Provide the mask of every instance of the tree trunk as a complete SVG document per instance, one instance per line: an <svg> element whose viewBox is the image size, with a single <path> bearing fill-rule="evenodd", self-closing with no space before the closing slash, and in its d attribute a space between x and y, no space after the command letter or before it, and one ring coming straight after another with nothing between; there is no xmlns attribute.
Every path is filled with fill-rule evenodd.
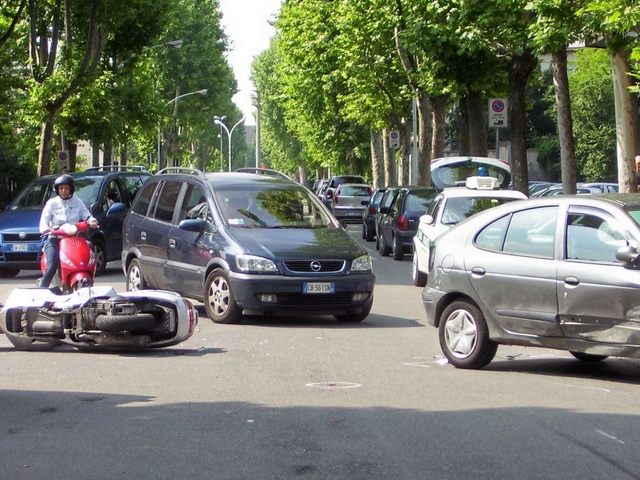
<svg viewBox="0 0 640 480"><path fill-rule="evenodd" d="M458 154L461 156L467 156L471 154L470 139L470 135L469 131L470 127L469 122L469 118L467 102L464 94L459 100L460 129L458 133Z"/></svg>
<svg viewBox="0 0 640 480"><path fill-rule="evenodd" d="M381 132L371 130L370 133L371 157L372 161L373 187L376 188L384 187L384 165L383 142Z"/></svg>
<svg viewBox="0 0 640 480"><path fill-rule="evenodd" d="M564 194L574 194L577 192L576 185L576 166L575 147L573 133L571 105L567 68L567 55L566 46L563 47L552 54L552 64L554 85L558 116L558 130L560 146L561 166L563 189Z"/></svg>
<svg viewBox="0 0 640 480"><path fill-rule="evenodd" d="M128 147L126 142L121 145L120 150L120 165L126 166L128 162Z"/></svg>
<svg viewBox="0 0 640 480"><path fill-rule="evenodd" d="M526 144L526 88L529 77L537 65L538 61L531 49L525 49L521 55L512 57L509 73L509 122L511 145L511 167L514 189L528 195L528 164Z"/></svg>
<svg viewBox="0 0 640 480"><path fill-rule="evenodd" d="M446 136L446 107L448 100L448 96L441 95L431 98L432 108L432 123L433 135L431 149L431 159L444 157Z"/></svg>
<svg viewBox="0 0 640 480"><path fill-rule="evenodd" d="M102 165L105 166L109 166L112 164L113 150L113 144L111 140L104 142L103 149L103 161Z"/></svg>
<svg viewBox="0 0 640 480"><path fill-rule="evenodd" d="M617 154L618 179L619 191L624 193L637 192L637 177L635 171L635 160L636 130L638 123L638 114L633 109L634 104L629 87L631 83L629 57L626 51L621 50L610 54L613 77L616 120Z"/></svg>
<svg viewBox="0 0 640 480"><path fill-rule="evenodd" d="M400 162L397 171L397 181L399 185L405 185L409 183L410 160L412 147L411 138L411 124L403 120L398 127L400 138Z"/></svg>
<svg viewBox="0 0 640 480"><path fill-rule="evenodd" d="M383 150L384 160L384 182L386 186L393 186L397 185L396 180L395 149L389 148L389 130L385 128L382 133Z"/></svg>
<svg viewBox="0 0 640 480"><path fill-rule="evenodd" d="M467 91L464 97L466 101L466 111L468 116L469 134L469 155L484 157L488 156L487 135L487 121L485 117L486 107L482 92L472 90L470 87L467 87Z"/></svg>
<svg viewBox="0 0 640 480"><path fill-rule="evenodd" d="M74 173L77 169L77 148L78 146L76 142L68 142L66 148L68 152L69 166L69 171Z"/></svg>
<svg viewBox="0 0 640 480"><path fill-rule="evenodd" d="M41 125L40 143L39 148L38 157L37 176L43 176L51 173L51 149L53 143L54 119L54 115L50 114L48 119L44 121Z"/></svg>
<svg viewBox="0 0 640 480"><path fill-rule="evenodd" d="M417 96L418 124L419 135L418 148L417 177L416 184L423 186L429 186L431 182L430 174L431 152L433 137L433 129L432 116L433 112L431 99L424 95Z"/></svg>
<svg viewBox="0 0 640 480"><path fill-rule="evenodd" d="M96 167L100 165L99 159L100 151L99 145L92 145L92 166Z"/></svg>
<svg viewBox="0 0 640 480"><path fill-rule="evenodd" d="M303 163L299 165L298 170L298 174L300 179L299 181L302 185L307 186L309 185L308 177L308 173L307 169L306 164Z"/></svg>

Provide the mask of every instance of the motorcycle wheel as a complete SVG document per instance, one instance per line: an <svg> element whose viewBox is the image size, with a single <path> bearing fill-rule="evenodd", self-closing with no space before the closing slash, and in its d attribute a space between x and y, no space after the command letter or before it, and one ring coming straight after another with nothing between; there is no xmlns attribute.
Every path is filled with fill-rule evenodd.
<svg viewBox="0 0 640 480"><path fill-rule="evenodd" d="M96 328L103 331L113 332L126 330L127 331L141 331L148 330L154 327L156 322L155 316L151 313L137 313L139 314L127 315L109 315L105 314L97 315L95 320Z"/></svg>

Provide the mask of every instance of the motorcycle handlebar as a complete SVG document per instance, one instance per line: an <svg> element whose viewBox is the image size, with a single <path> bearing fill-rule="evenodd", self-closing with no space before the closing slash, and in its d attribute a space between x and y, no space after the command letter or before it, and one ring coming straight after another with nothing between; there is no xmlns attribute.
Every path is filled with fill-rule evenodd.
<svg viewBox="0 0 640 480"><path fill-rule="evenodd" d="M74 236L81 232L90 228L90 224L86 221L82 221L75 224L65 224L53 229L48 232L44 232L43 235L47 234L56 236L69 237Z"/></svg>

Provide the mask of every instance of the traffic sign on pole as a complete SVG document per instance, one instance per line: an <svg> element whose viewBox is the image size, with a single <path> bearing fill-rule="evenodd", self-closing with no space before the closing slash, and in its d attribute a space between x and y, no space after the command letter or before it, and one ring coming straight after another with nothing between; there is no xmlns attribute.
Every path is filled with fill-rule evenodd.
<svg viewBox="0 0 640 480"><path fill-rule="evenodd" d="M508 127L508 110L507 106L509 101L505 98L495 98L489 100L489 127L500 128L504 128Z"/></svg>
<svg viewBox="0 0 640 480"><path fill-rule="evenodd" d="M398 131L390 131L389 136L389 147L395 149L399 148L400 144L400 136Z"/></svg>

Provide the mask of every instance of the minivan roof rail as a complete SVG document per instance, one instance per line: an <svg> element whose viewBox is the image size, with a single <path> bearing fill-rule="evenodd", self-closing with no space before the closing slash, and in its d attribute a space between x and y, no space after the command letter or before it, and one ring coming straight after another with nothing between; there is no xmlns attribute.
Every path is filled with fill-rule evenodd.
<svg viewBox="0 0 640 480"><path fill-rule="evenodd" d="M235 172L242 173L249 173L269 175L279 177L284 179L291 180L291 178L285 174L279 171L273 169L269 169L258 167L241 167L243 168L236 169Z"/></svg>
<svg viewBox="0 0 640 480"><path fill-rule="evenodd" d="M86 172L97 172L120 171L129 171L144 172L148 172L147 169L142 166L118 165L105 165L103 166L93 166L89 167L84 170Z"/></svg>
<svg viewBox="0 0 640 480"><path fill-rule="evenodd" d="M205 173L198 169L190 167L183 167L176 166L172 167L167 167L158 171L156 175L176 173L177 174L189 174L197 176L201 179L207 180Z"/></svg>

